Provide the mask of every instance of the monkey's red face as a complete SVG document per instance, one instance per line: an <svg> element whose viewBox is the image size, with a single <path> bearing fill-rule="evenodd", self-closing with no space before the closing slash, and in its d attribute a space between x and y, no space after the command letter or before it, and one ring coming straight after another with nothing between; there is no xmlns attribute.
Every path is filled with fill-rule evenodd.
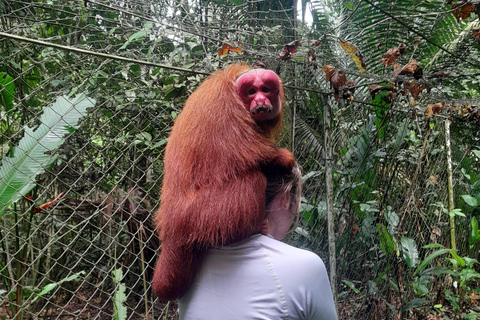
<svg viewBox="0 0 480 320"><path fill-rule="evenodd" d="M237 80L237 92L255 121L261 121L270 120L278 117L281 112L282 105L280 95L281 80L273 71L262 69L253 69L241 75Z"/></svg>

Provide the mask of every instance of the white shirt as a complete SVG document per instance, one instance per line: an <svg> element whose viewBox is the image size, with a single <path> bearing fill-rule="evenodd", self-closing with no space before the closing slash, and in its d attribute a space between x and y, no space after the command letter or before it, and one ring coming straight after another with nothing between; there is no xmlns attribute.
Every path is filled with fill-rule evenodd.
<svg viewBox="0 0 480 320"><path fill-rule="evenodd" d="M179 301L179 312L180 320L251 319L307 319L330 320L337 319L334 303L328 277L324 263L317 255L309 251L293 247L267 236L255 235L246 240L217 249L210 250L203 263L201 268L188 292Z"/></svg>

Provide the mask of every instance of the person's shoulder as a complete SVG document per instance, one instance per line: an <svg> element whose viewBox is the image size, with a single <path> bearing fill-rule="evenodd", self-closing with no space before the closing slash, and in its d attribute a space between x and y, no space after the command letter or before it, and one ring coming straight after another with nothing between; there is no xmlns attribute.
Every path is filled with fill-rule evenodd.
<svg viewBox="0 0 480 320"><path fill-rule="evenodd" d="M324 268L324 264L320 257L315 253L308 250L295 247L270 237L261 235L255 241L259 242L260 244L274 256L276 256L282 260L286 260L290 264L294 265L297 264L301 264L302 266L309 265L313 267L317 267Z"/></svg>

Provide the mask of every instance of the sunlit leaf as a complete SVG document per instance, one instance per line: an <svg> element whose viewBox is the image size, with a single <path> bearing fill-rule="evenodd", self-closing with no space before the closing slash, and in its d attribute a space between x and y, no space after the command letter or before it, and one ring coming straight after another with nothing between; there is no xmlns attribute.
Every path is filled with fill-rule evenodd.
<svg viewBox="0 0 480 320"><path fill-rule="evenodd" d="M365 71L366 66L362 55L360 51L357 47L350 43L346 41L340 40L339 43L340 45L346 53L348 53L356 65L358 69L362 72L366 72Z"/></svg>

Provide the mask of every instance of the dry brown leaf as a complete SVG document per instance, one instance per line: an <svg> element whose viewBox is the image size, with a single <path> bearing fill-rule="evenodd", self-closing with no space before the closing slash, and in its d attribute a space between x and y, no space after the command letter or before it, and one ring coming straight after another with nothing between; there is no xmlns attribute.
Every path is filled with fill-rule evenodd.
<svg viewBox="0 0 480 320"><path fill-rule="evenodd" d="M392 64L400 54L400 52L398 48L391 48L386 52L382 58L382 63L385 65L383 66L388 66Z"/></svg>
<svg viewBox="0 0 480 320"><path fill-rule="evenodd" d="M437 114L441 112L443 109L445 105L445 103L441 102L440 103L432 104L427 105L426 112L427 119L428 118L430 118L433 114Z"/></svg>
<svg viewBox="0 0 480 320"><path fill-rule="evenodd" d="M346 84L343 89L342 95L344 99L354 100L353 99L353 95L355 91L355 88L351 88L354 87L356 84L357 83L353 80L349 80Z"/></svg>
<svg viewBox="0 0 480 320"><path fill-rule="evenodd" d="M221 49L219 49L218 54L219 58L220 57L229 52L235 52L241 54L243 54L243 52L238 46L242 46L242 44L238 42L235 45L233 42L225 40L227 43L223 43ZM237 47L233 47L236 45Z"/></svg>
<svg viewBox="0 0 480 320"><path fill-rule="evenodd" d="M413 74L413 75L415 79L419 79L421 78L423 74L423 70L419 63L415 60L413 60L407 64L403 67L401 73L399 74Z"/></svg>
<svg viewBox="0 0 480 320"><path fill-rule="evenodd" d="M477 10L476 5L470 2L464 3L463 1L459 1L452 5L452 9L456 9L453 14L457 18L457 22L460 18L464 20L468 18L469 18L471 12L475 13Z"/></svg>
<svg viewBox="0 0 480 320"><path fill-rule="evenodd" d="M297 49L300 45L301 47L301 42L299 40L295 40L285 45L283 49L280 53L280 59L283 60L287 60L291 59L291 55L297 52Z"/></svg>
<svg viewBox="0 0 480 320"><path fill-rule="evenodd" d="M346 77L344 71L341 70L331 65L324 65L324 66L321 70L321 71L326 72L326 78L328 82L329 80L332 88L333 88L335 92L334 97L335 95L335 100L338 100L340 87L344 86L346 81Z"/></svg>
<svg viewBox="0 0 480 320"><path fill-rule="evenodd" d="M427 104L426 113L427 118L430 118L433 114L433 106L434 106L433 104L429 104L428 106Z"/></svg>
<svg viewBox="0 0 480 320"><path fill-rule="evenodd" d="M321 70L321 71L326 72L326 77L327 81L330 81L331 77L332 76L335 69L335 67L331 65L324 65L324 66Z"/></svg>
<svg viewBox="0 0 480 320"><path fill-rule="evenodd" d="M391 48L386 52L382 58L382 63L385 65L383 66L388 66L392 64L396 59L399 56L404 53L406 49L406 45L402 43L401 42L397 48Z"/></svg>
<svg viewBox="0 0 480 320"><path fill-rule="evenodd" d="M479 42L480 45L480 28L473 28L472 31L473 35Z"/></svg>
<svg viewBox="0 0 480 320"><path fill-rule="evenodd" d="M394 68L394 78L396 78L401 73L402 69L401 65L399 63L395 63Z"/></svg>
<svg viewBox="0 0 480 320"><path fill-rule="evenodd" d="M333 73L330 80L331 84L331 86L336 90L334 91L338 91L340 87L341 87L345 84L346 80L346 77L344 71L340 70L341 69L336 68Z"/></svg>
<svg viewBox="0 0 480 320"><path fill-rule="evenodd" d="M417 100L419 93L425 89L426 89L426 86L424 84L417 81L412 81L410 82L405 82L405 84L415 100Z"/></svg>

